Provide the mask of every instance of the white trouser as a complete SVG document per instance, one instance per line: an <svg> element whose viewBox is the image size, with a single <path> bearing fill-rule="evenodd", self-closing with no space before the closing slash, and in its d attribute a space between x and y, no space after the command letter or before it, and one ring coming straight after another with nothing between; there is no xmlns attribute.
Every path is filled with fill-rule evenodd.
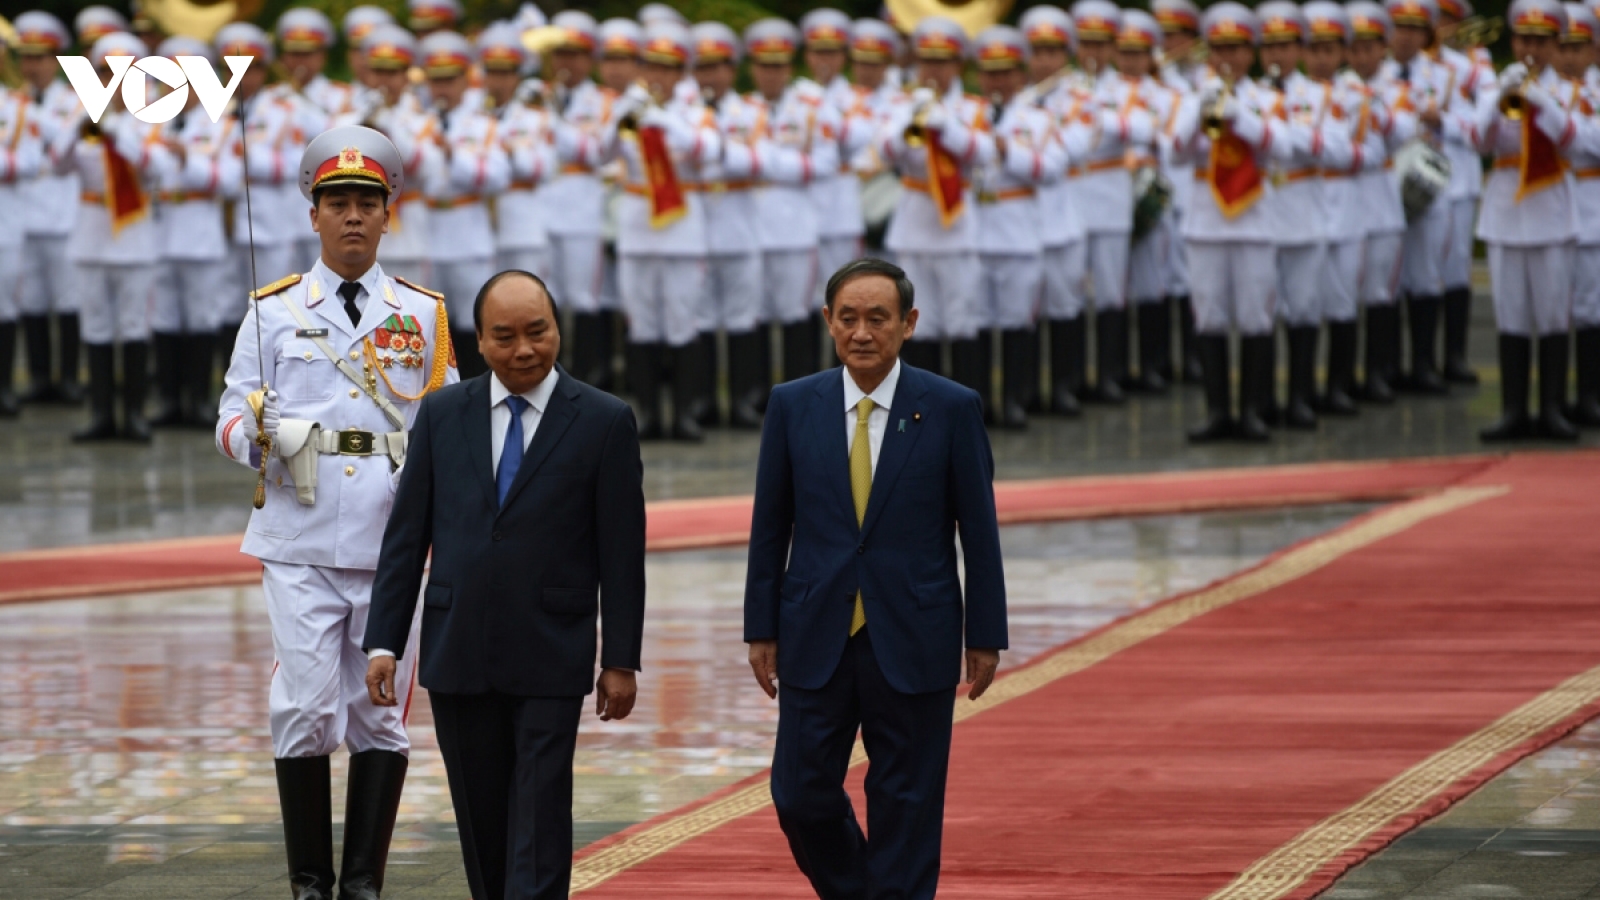
<svg viewBox="0 0 1600 900"><path fill-rule="evenodd" d="M1170 217L1169 232L1171 236L1168 243L1170 254L1168 261L1171 283L1169 289L1173 295L1181 297L1189 295L1189 273L1185 241L1178 238L1182 233L1182 213L1174 208Z"/></svg>
<svg viewBox="0 0 1600 900"><path fill-rule="evenodd" d="M1358 301L1365 241L1357 239L1330 244L1325 257L1325 281L1327 288L1323 296L1322 317L1331 322L1351 322L1356 320L1359 308Z"/></svg>
<svg viewBox="0 0 1600 900"><path fill-rule="evenodd" d="M77 292L81 303L81 333L84 344L107 345L119 341L145 342L149 336L150 315L158 269L155 263L133 265L86 263L76 263L73 290Z"/></svg>
<svg viewBox="0 0 1600 900"><path fill-rule="evenodd" d="M761 272L764 320L782 325L789 325L812 318L820 306L820 297L817 293L819 251L805 249L764 250L761 257Z"/></svg>
<svg viewBox="0 0 1600 900"><path fill-rule="evenodd" d="M1276 253L1279 282L1278 291L1280 298L1279 315L1287 327L1320 325L1325 294L1327 290L1326 247L1321 243L1309 245L1279 246Z"/></svg>
<svg viewBox="0 0 1600 900"><path fill-rule="evenodd" d="M395 682L398 706L381 708L370 701L365 681L369 661L362 649L375 573L370 570L328 568L263 560L263 585L276 655L269 698L271 736L276 759L330 755L344 742L352 753L381 749L409 755L406 725L419 650L418 619L413 620L405 654L397 663Z"/></svg>
<svg viewBox="0 0 1600 900"><path fill-rule="evenodd" d="M14 322L19 315L24 265L24 245L20 243L14 245L0 246L0 323Z"/></svg>
<svg viewBox="0 0 1600 900"><path fill-rule="evenodd" d="M756 251L738 254L712 255L707 259L706 296L699 306L698 329L705 334L721 328L731 334L742 334L753 330L762 319L761 312L763 267L761 254Z"/></svg>
<svg viewBox="0 0 1600 900"><path fill-rule="evenodd" d="M1444 287L1444 265L1453 240L1452 206L1447 200L1440 199L1433 204L1425 215L1408 225L1403 242L1401 286L1409 294L1420 296L1433 296L1442 294Z"/></svg>
<svg viewBox="0 0 1600 900"><path fill-rule="evenodd" d="M846 264L863 256L862 238L858 236L833 236L819 238L818 245L814 292L815 298L810 308L811 312L822 307L824 289L829 278Z"/></svg>
<svg viewBox="0 0 1600 900"><path fill-rule="evenodd" d="M1163 221L1131 246L1128 265L1127 292L1128 300L1135 304L1152 304L1162 302L1171 288L1173 280L1171 269L1173 233L1169 229L1167 221Z"/></svg>
<svg viewBox="0 0 1600 900"><path fill-rule="evenodd" d="M1044 308L1046 317L1053 319L1070 319L1081 315L1085 307L1084 285L1087 271L1087 242L1081 239L1065 245L1044 248L1043 254L1044 286Z"/></svg>
<svg viewBox="0 0 1600 900"><path fill-rule="evenodd" d="M452 330L461 331L474 330L473 306L478 292L495 273L494 260L488 257L474 259L451 261L433 261L432 268L436 284L426 286L445 295Z"/></svg>
<svg viewBox="0 0 1600 900"><path fill-rule="evenodd" d="M1190 242L1187 247L1192 302L1195 311L1196 329L1198 334L1225 335L1234 327L1244 336L1269 334L1273 333L1277 281L1276 248L1268 242Z"/></svg>
<svg viewBox="0 0 1600 900"><path fill-rule="evenodd" d="M1572 257L1574 291L1572 307L1572 319L1575 327L1584 328L1600 326L1600 245L1577 246Z"/></svg>
<svg viewBox="0 0 1600 900"><path fill-rule="evenodd" d="M1088 266L1095 307L1098 310L1125 308L1126 300L1131 235L1127 233L1090 233L1087 238L1088 254Z"/></svg>
<svg viewBox="0 0 1600 900"><path fill-rule="evenodd" d="M1510 246L1490 242L1487 249L1497 327L1501 333L1525 336L1542 336L1567 332L1572 304L1572 267L1573 245L1567 243L1551 246Z"/></svg>
<svg viewBox="0 0 1600 900"><path fill-rule="evenodd" d="M52 311L65 314L77 313L80 305L79 298L71 288L70 272L72 268L66 259L67 235L29 235L25 238L20 312L25 315L45 315Z"/></svg>
<svg viewBox="0 0 1600 900"><path fill-rule="evenodd" d="M240 293L233 280L235 268L231 259L215 260L164 260L161 264L154 295L150 326L153 332L168 334L208 334L218 329L221 303L233 303Z"/></svg>
<svg viewBox="0 0 1600 900"><path fill-rule="evenodd" d="M601 292L603 273L604 245L601 236L565 235L549 234L551 283L552 289L557 291L558 304L577 313L595 313L601 310Z"/></svg>
<svg viewBox="0 0 1600 900"><path fill-rule="evenodd" d="M942 253L899 251L898 264L906 273L915 290L914 308L920 311L914 340L937 341L944 338L968 339L977 336L977 322L972 312L980 290L981 272L977 252L946 252Z"/></svg>
<svg viewBox="0 0 1600 900"><path fill-rule="evenodd" d="M309 271L296 267L295 246L292 242L274 245L259 245L255 248L253 267L250 248L246 245L235 244L232 249L236 282L242 289L231 298L217 304L217 322L220 327L235 327L243 322L249 303L248 295L250 291L270 284L292 273ZM389 274L395 274L391 266L385 262L382 269Z"/></svg>
<svg viewBox="0 0 1600 900"><path fill-rule="evenodd" d="M665 343L674 347L684 346L694 341L698 333L698 306L703 302L707 263L703 257L625 254L618 261L618 278L622 304L629 321L629 342L634 343Z"/></svg>
<svg viewBox="0 0 1600 900"><path fill-rule="evenodd" d="M1450 208L1450 238L1442 266L1442 281L1445 290L1470 287L1475 224L1479 198L1465 197L1447 201Z"/></svg>
<svg viewBox="0 0 1600 900"><path fill-rule="evenodd" d="M1405 235L1400 232L1369 233L1365 240L1359 296L1362 306L1386 306L1395 303L1399 283L1401 251Z"/></svg>
<svg viewBox="0 0 1600 900"><path fill-rule="evenodd" d="M1032 254L980 254L982 286L975 309L975 318L979 329L998 328L1004 330L1026 329L1032 326L1043 281L1043 264L1040 256Z"/></svg>
<svg viewBox="0 0 1600 900"><path fill-rule="evenodd" d="M496 252L495 265L497 271L518 270L530 272L546 282L551 292L555 292L560 288L553 282L549 248L501 248ZM558 307L564 298L558 294Z"/></svg>

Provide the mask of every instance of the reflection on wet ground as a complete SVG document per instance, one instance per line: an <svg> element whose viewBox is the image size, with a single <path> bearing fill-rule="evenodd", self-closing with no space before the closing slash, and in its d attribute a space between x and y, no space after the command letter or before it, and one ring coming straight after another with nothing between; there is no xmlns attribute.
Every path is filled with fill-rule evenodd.
<svg viewBox="0 0 1600 900"><path fill-rule="evenodd" d="M262 600L257 589L219 589L0 608L0 897L281 897L285 888L265 702L272 650ZM674 808L768 766L777 710L752 684L740 639L744 555L742 549L652 555L649 560L651 600L640 704L626 723L585 722L580 744L575 809L579 844ZM1285 511L1018 526L1003 530L1014 646L1004 663L1012 666L1125 614L1246 567L1278 548L1334 528L1365 507L1344 505ZM390 897L465 896L448 793L426 702L414 704L410 729L415 747L392 860Z"/></svg>

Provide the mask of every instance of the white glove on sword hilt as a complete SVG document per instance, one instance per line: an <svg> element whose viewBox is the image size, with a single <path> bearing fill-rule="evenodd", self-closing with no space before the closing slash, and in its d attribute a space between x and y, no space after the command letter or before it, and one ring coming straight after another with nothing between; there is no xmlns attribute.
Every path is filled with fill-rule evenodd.
<svg viewBox="0 0 1600 900"><path fill-rule="evenodd" d="M256 444L260 435L265 434L269 440L275 441L281 421L281 414L278 403L279 398L275 391L253 392L247 399L253 414L244 417L241 423L246 440L251 444Z"/></svg>

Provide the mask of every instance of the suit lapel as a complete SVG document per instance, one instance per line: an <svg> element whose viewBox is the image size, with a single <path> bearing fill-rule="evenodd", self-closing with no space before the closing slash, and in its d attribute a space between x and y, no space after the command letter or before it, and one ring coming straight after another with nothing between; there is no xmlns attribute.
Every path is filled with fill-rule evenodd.
<svg viewBox="0 0 1600 900"><path fill-rule="evenodd" d="M850 521L855 521L854 501L851 492L848 445L844 430L843 366L838 366L827 377L819 379L815 401L807 424L819 437L823 477L832 487L834 493Z"/></svg>
<svg viewBox="0 0 1600 900"><path fill-rule="evenodd" d="M576 382L563 369L515 478L507 494L505 506L509 506L530 481L578 414L579 410L575 401L579 394Z"/></svg>
<svg viewBox="0 0 1600 900"><path fill-rule="evenodd" d="M914 448L923 428L920 415L922 398L927 392L927 386L919 370L902 364L901 372L875 469L867 508L862 527L863 536L870 532L882 512L894 483ZM904 431L899 425L904 422Z"/></svg>
<svg viewBox="0 0 1600 900"><path fill-rule="evenodd" d="M463 421L462 426L465 437L468 455L478 483L485 493L485 497L492 508L496 505L495 481L492 465L491 423L488 380L491 376L485 373L467 383L465 404L462 409Z"/></svg>

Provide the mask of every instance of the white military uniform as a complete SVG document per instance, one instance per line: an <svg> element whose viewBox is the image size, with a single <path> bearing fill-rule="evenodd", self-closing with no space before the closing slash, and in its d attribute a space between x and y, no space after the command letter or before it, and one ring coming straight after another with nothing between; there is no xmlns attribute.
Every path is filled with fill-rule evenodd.
<svg viewBox="0 0 1600 900"><path fill-rule="evenodd" d="M1451 162L1451 180L1446 196L1450 209L1450 235L1442 268L1444 290L1470 289L1475 223L1484 179L1475 118L1476 99L1482 87L1494 78L1493 69L1454 48L1437 45L1428 51L1430 58L1451 68L1454 95L1450 101L1467 109L1464 123L1458 116L1456 123L1467 127L1450 127L1440 149Z"/></svg>
<svg viewBox="0 0 1600 900"><path fill-rule="evenodd" d="M1089 116L1095 131L1087 156L1081 162L1082 173L1074 183L1074 195L1084 208L1095 212L1086 218L1088 271L1096 308L1118 310L1125 308L1134 201L1131 174L1125 163L1128 152L1150 155L1155 135L1153 117L1140 104L1136 86L1109 68L1092 81L1080 112Z"/></svg>
<svg viewBox="0 0 1600 900"><path fill-rule="evenodd" d="M1456 143L1470 150L1473 144L1473 108L1456 87L1456 72L1452 67L1420 53L1405 65L1389 60L1380 71L1379 82L1390 109L1411 114L1417 135L1441 147ZM1452 240L1453 212L1448 191L1443 191L1427 211L1408 224L1403 248L1400 286L1409 295L1419 297L1441 296L1445 288L1444 271ZM1437 133L1427 130L1417 116L1428 110L1436 110L1441 118L1441 127Z"/></svg>
<svg viewBox="0 0 1600 900"><path fill-rule="evenodd" d="M722 140L722 158L704 162L702 191L707 223L708 262L705 299L700 305L697 326L701 333L713 334L720 328L731 334L748 333L767 320L761 305L769 294L763 290L762 219L755 179L762 170L757 149L766 115L762 107L731 90L716 100L712 112ZM789 226L803 227L803 223L785 222Z"/></svg>
<svg viewBox="0 0 1600 900"><path fill-rule="evenodd" d="M1172 271L1174 256L1172 246L1177 240L1175 215L1165 214L1153 229L1130 245L1127 297L1132 304L1141 305L1164 303L1171 290L1175 277ZM1167 134L1174 118L1182 95L1154 77L1146 77L1132 84L1139 103L1150 115L1153 127L1151 144L1130 151L1127 157L1135 168L1153 166L1169 178L1170 141ZM1193 177L1186 167L1185 173L1191 182Z"/></svg>
<svg viewBox="0 0 1600 900"><path fill-rule="evenodd" d="M311 138L329 128L335 118L319 102L303 92L297 92L288 83L281 83L275 86L277 95L290 111L292 128L284 134L285 152L290 159L298 159ZM293 269L307 269L321 254L320 240L310 227L309 204L300 194L291 175L287 182L278 186L279 201L284 219L284 227L288 229L294 243ZM325 95L321 101L332 102Z"/></svg>
<svg viewBox="0 0 1600 900"><path fill-rule="evenodd" d="M258 273L293 271L302 231L310 231L309 216L299 210L306 205L298 193L296 167L305 143L305 135L300 133L295 108L276 91L268 87L240 104L244 127L234 132L243 137L244 170L250 184L249 203L242 198L235 206L232 233L236 284L250 285ZM232 299L220 305L218 323L225 331L243 319L246 302ZM296 191L291 206L287 190Z"/></svg>
<svg viewBox="0 0 1600 900"><path fill-rule="evenodd" d="M1392 166L1393 154L1415 134L1415 117L1404 110L1394 110L1385 98L1380 75L1366 83L1365 129L1359 118L1352 138L1365 138L1365 167L1358 177L1360 200L1367 224L1360 296L1362 306L1391 306L1395 304L1400 286L1402 252L1407 226Z"/></svg>
<svg viewBox="0 0 1600 900"><path fill-rule="evenodd" d="M559 160L555 145L556 137L550 112L513 100L499 111L499 139L510 163L510 180L506 190L496 200L494 208L496 253L496 267L502 270L521 269L548 279L551 275L550 243L547 228L548 211L540 194L541 188L558 173Z"/></svg>
<svg viewBox="0 0 1600 900"><path fill-rule="evenodd" d="M18 185L18 205L23 214L26 237L20 305L23 315L72 314L78 311L81 297L70 286L66 253L68 238L74 229L80 189L76 170L62 172L45 167ZM68 82L56 79L35 99L30 115L39 127L41 137L48 146L57 146L61 132L75 130L82 105Z"/></svg>
<svg viewBox="0 0 1600 900"><path fill-rule="evenodd" d="M1334 116L1333 85L1315 82L1296 71L1285 77L1283 94L1274 94L1276 115L1285 122L1290 154L1273 168L1276 186L1269 206L1276 219L1273 229L1277 245L1280 304L1279 315L1289 328L1321 324L1325 292L1326 251L1330 220L1322 174L1329 170L1347 170L1353 160L1349 135L1343 120Z"/></svg>
<svg viewBox="0 0 1600 900"><path fill-rule="evenodd" d="M359 278L360 325L353 327L337 292L343 280L318 260L310 272L262 289L240 328L219 409L216 442L222 454L252 469L259 467L259 449L246 440L243 427L248 393L260 389L263 375L277 393L285 426L293 420L321 423L322 452L317 455L314 504L303 504L288 463L276 452L268 462L265 506L251 515L241 551L263 561L263 586L273 630L276 659L269 700L274 755L279 758L324 756L346 742L352 753L375 749L409 753L406 727L416 656L400 660L395 682L399 706L383 707L370 703L364 681L369 663L362 644L382 533L391 505L398 474L389 454L341 455L338 431L356 430L382 438L384 450L402 441L443 353L449 352L441 299L411 288L374 266ZM368 394L339 371L311 336L319 335L404 415L405 429L397 428ZM443 384L457 381L454 364L444 366ZM256 331L259 316L262 351L258 358ZM290 429L279 429L280 444Z"/></svg>
<svg viewBox="0 0 1600 900"><path fill-rule="evenodd" d="M437 171L443 164L443 155L433 138L439 124L408 91L394 105L381 108L372 118L370 126L381 132L392 141L404 160L406 187L389 201L391 216L389 228L379 247L379 262L392 274L416 283L424 283L432 277L431 212L423 198L422 185L440 179ZM357 124L356 113L340 124Z"/></svg>
<svg viewBox="0 0 1600 900"><path fill-rule="evenodd" d="M234 153L238 120L225 116L213 123L203 107L196 105L168 125L169 135L186 150L181 163L164 173L157 198L163 263L152 314L152 331L170 334L211 334L221 323L221 305L241 292L224 225L224 201L237 198L242 182L241 158Z"/></svg>
<svg viewBox="0 0 1600 900"><path fill-rule="evenodd" d="M495 238L487 198L502 194L511 183L511 165L499 135L500 122L464 99L462 104L440 116L444 147L442 164L430 169L421 184L429 208L428 225L434 277L440 291L449 299L451 318L460 334L470 331L473 301L479 289L494 273Z"/></svg>
<svg viewBox="0 0 1600 900"><path fill-rule="evenodd" d="M15 323L19 314L27 215L21 187L43 168L45 156L41 132L34 119L39 113L23 92L0 90L0 324ZM6 372L2 383L9 385L11 375ZM9 362L12 357L9 351L2 357Z"/></svg>
<svg viewBox="0 0 1600 900"><path fill-rule="evenodd" d="M844 201L834 182L838 182L840 116L813 81L799 80L790 84L775 103L768 103L757 93L747 98L760 109L758 164L762 185L755 196L761 252L765 320L786 326L809 321L817 314L816 284L833 272L821 262L820 247L828 211ZM791 374L808 374L816 365L814 361L802 372L789 366ZM856 218L859 223L859 197L855 200Z"/></svg>
<svg viewBox="0 0 1600 900"><path fill-rule="evenodd" d="M1056 211L1040 209L1039 188L1060 182L1068 162L1066 149L1055 137L1051 115L1029 103L1027 94L1021 94L1003 108L993 131L996 141L1006 149L977 172L976 215L982 282L974 311L979 327L1012 330L1031 328L1043 282L1041 224ZM986 117L995 113L992 104Z"/></svg>
<svg viewBox="0 0 1600 900"><path fill-rule="evenodd" d="M861 103L854 88L842 74L825 86L820 86L822 104L826 109L826 115L819 115L818 133L813 144L814 155L823 152L820 144L829 143L833 162L830 169L818 168L809 189L817 210L818 227L816 297L819 306L826 279L845 264L861 255L865 226L862 212L860 180L848 163L871 143L876 134L875 122L868 108Z"/></svg>
<svg viewBox="0 0 1600 900"><path fill-rule="evenodd" d="M1600 147L1595 146L1588 133L1600 128L1600 87L1591 80L1578 85L1572 112L1582 139L1576 138L1568 151L1569 173L1576 212L1577 232L1573 263L1574 285L1572 311L1573 326L1580 330L1600 327ZM1589 74L1593 75L1598 71L1592 67Z"/></svg>
<svg viewBox="0 0 1600 900"><path fill-rule="evenodd" d="M605 188L596 170L604 163L606 150L600 132L610 117L616 94L592 82L585 82L562 95L556 132L561 174L544 182L537 192L543 205L550 246L552 282L563 302L577 313L592 313L600 311L604 256L603 229Z"/></svg>
<svg viewBox="0 0 1600 900"><path fill-rule="evenodd" d="M1350 155L1348 164L1341 167L1325 166L1321 182L1326 244L1325 276L1322 282L1320 317L1329 322L1353 322L1358 318L1367 224L1375 212L1364 201L1361 179L1368 171L1381 173L1387 157L1382 136L1371 124L1368 109L1369 100L1359 79L1341 77L1332 83L1327 118L1344 124L1347 129ZM1392 194L1386 204L1391 207L1399 201Z"/></svg>
<svg viewBox="0 0 1600 900"><path fill-rule="evenodd" d="M355 110L356 91L350 84L333 80L319 72L309 80L300 91L305 98L315 105L327 116L331 118L346 116Z"/></svg>

